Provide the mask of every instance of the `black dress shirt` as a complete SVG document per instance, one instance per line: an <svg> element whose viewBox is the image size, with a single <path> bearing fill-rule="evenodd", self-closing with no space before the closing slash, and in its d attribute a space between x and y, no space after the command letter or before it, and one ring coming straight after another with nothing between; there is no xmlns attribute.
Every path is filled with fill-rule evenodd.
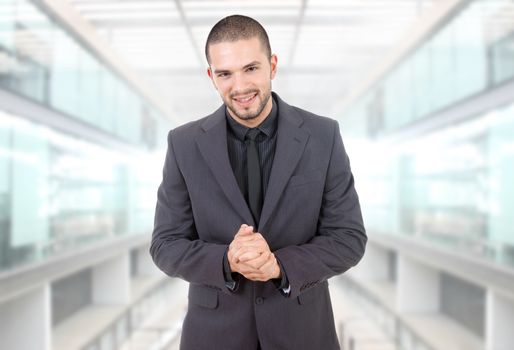
<svg viewBox="0 0 514 350"><path fill-rule="evenodd" d="M246 149L245 136L250 129L233 119L226 110L227 126L227 146L230 163L239 187L247 203L248 203L247 168ZM267 189L276 146L278 118L278 110L276 101L273 99L272 108L269 114L261 124L256 127L262 132L256 137L256 142L261 170L263 200L265 198ZM240 276L238 273L231 273L230 266L226 254L224 255L224 273L227 288L234 291L236 290ZM280 291L288 287L288 282L284 271L280 265L282 278L277 280L272 280Z"/></svg>
<svg viewBox="0 0 514 350"><path fill-rule="evenodd" d="M246 149L245 137L250 128L246 127L235 120L226 111L227 125L227 141L229 160L240 189L248 204L247 168ZM276 103L273 103L270 113L266 119L257 127L261 132L256 139L256 143L258 151L261 170L262 187L263 199L265 196L268 184L276 146L277 116L277 110Z"/></svg>

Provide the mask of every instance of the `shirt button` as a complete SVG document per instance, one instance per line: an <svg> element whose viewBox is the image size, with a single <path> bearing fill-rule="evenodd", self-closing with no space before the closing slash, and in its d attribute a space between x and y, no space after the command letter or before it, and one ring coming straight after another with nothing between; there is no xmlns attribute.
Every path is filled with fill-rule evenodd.
<svg viewBox="0 0 514 350"><path fill-rule="evenodd" d="M255 299L255 303L258 305L263 304L264 300L262 297L258 297Z"/></svg>

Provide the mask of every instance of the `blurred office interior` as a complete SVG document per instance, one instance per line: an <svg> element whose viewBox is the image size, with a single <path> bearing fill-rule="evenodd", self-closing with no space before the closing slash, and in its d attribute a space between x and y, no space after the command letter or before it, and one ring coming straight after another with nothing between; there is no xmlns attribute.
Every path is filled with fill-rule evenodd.
<svg viewBox="0 0 514 350"><path fill-rule="evenodd" d="M165 276L155 268L148 253L158 184L161 179L168 130L211 113L222 102L207 76L203 49L208 31L222 17L236 13L252 16L264 24L279 63L273 90L291 104L338 120L354 173L369 239L366 255L358 267L329 281L342 350L514 350L514 2L510 0L123 0L0 0L0 348L7 350L37 350L177 349L187 300L187 283Z"/></svg>

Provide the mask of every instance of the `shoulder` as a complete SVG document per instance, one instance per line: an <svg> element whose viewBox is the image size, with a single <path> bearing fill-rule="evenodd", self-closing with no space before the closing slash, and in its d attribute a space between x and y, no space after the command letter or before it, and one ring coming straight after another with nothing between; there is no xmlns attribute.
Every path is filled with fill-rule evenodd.
<svg viewBox="0 0 514 350"><path fill-rule="evenodd" d="M181 144L190 142L194 142L194 141L199 134L203 132L203 128L202 127L207 120L212 117L212 114L199 119L185 123L170 130L168 134L168 143L173 141L173 145Z"/></svg>
<svg viewBox="0 0 514 350"><path fill-rule="evenodd" d="M199 119L185 123L170 130L170 134L172 134L175 138L175 136L179 137L182 136L193 136L197 134L201 129L201 128L204 123L211 115Z"/></svg>
<svg viewBox="0 0 514 350"><path fill-rule="evenodd" d="M273 95L278 102L279 108L279 114L283 114L287 116L288 119L298 126L312 133L325 135L336 129L338 124L337 121L331 118L319 115L314 113L290 104L281 99L279 95L273 92Z"/></svg>
<svg viewBox="0 0 514 350"><path fill-rule="evenodd" d="M313 135L319 135L324 136L333 135L339 129L337 120L329 117L319 115L314 113L295 106L291 106L294 111L299 115L303 122L302 127L306 129Z"/></svg>
<svg viewBox="0 0 514 350"><path fill-rule="evenodd" d="M295 106L291 106L297 113L301 115L305 122L311 124L330 125L334 126L333 125L338 122L334 119L329 117L319 115L314 113Z"/></svg>

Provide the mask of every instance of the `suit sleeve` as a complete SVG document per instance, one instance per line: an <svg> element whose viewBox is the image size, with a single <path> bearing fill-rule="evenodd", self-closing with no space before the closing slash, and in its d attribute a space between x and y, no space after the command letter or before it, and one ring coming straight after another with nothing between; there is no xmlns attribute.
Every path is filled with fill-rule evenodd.
<svg viewBox="0 0 514 350"><path fill-rule="evenodd" d="M177 163L172 140L172 130L168 136L168 147L163 170L163 178L158 190L154 226L150 248L150 253L155 263L163 272L172 277L177 277L192 283L202 284L228 293L225 284L223 269L223 257L227 249L227 245L209 243L199 239L195 226L191 203L186 183Z"/></svg>
<svg viewBox="0 0 514 350"><path fill-rule="evenodd" d="M274 252L275 256L279 259L287 275L291 288L289 297L296 297L304 291L333 276L344 272L356 265L364 254L367 238L363 223L359 201L355 188L348 157L345 151L337 122L335 122L333 141L320 212L317 227L317 232L311 240L304 244L284 247Z"/></svg>

